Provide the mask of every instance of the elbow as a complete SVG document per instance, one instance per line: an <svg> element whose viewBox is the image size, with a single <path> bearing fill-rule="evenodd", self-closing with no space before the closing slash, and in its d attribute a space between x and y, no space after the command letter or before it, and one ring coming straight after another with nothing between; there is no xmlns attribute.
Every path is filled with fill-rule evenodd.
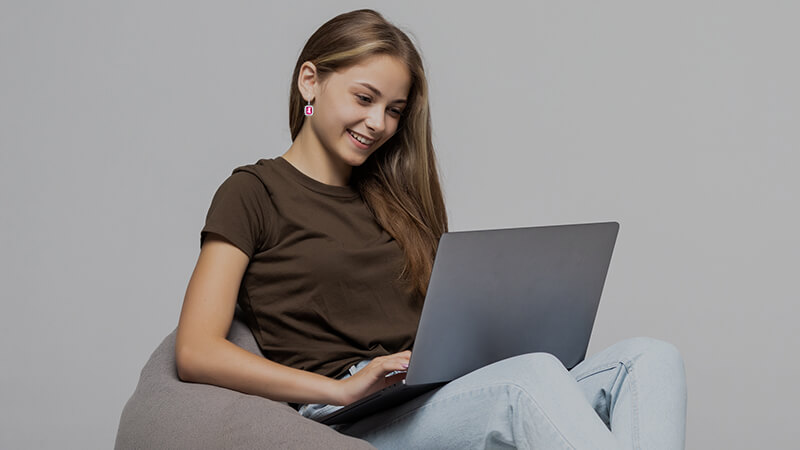
<svg viewBox="0 0 800 450"><path fill-rule="evenodd" d="M175 359L177 375L180 380L186 382L190 382L194 381L194 373L192 361L192 351L184 345L182 346L176 346L175 351Z"/></svg>
<svg viewBox="0 0 800 450"><path fill-rule="evenodd" d="M174 357L177 375L180 380L185 382L206 383L214 365L210 362L214 358L217 342L208 340L188 342L179 340L176 340Z"/></svg>

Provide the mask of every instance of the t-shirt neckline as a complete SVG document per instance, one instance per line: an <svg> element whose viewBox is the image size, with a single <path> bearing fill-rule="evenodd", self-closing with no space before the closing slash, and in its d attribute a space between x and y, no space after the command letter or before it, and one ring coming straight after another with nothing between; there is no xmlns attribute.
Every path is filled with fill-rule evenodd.
<svg viewBox="0 0 800 450"><path fill-rule="evenodd" d="M326 184L312 178L301 171L280 155L273 158L277 165L284 168L283 172L302 185L316 192L328 195L345 198L354 198L359 196L359 192L352 186L338 186Z"/></svg>

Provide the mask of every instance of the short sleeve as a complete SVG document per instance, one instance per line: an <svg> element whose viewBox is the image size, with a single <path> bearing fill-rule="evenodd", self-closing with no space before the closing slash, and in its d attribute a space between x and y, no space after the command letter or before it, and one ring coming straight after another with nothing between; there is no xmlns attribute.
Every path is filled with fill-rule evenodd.
<svg viewBox="0 0 800 450"><path fill-rule="evenodd" d="M208 233L212 232L220 235L228 240L245 253L250 259L267 241L267 237L271 231L274 210L267 190L259 178L254 174L244 171L240 171L232 174L221 184L214 195L206 216L205 224L201 231L200 243L201 247Z"/></svg>

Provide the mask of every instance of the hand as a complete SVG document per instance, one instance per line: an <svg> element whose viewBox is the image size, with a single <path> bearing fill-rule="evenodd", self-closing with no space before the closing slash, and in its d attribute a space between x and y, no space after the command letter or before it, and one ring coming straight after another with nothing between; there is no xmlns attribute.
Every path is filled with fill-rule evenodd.
<svg viewBox="0 0 800 450"><path fill-rule="evenodd" d="M337 405L347 405L403 380L406 374L405 372L386 377L387 374L396 371L406 371L411 355L411 350L384 356L376 357L354 375L341 380L337 380L339 389Z"/></svg>

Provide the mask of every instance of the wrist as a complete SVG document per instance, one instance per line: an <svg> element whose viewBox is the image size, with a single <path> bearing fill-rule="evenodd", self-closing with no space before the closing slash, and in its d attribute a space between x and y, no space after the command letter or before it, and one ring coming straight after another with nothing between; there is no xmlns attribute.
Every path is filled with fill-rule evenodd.
<svg viewBox="0 0 800 450"><path fill-rule="evenodd" d="M329 395L329 400L328 398L327 404L337 406L341 406L346 405L347 402L344 399L344 387L343 380L331 379L327 390Z"/></svg>

